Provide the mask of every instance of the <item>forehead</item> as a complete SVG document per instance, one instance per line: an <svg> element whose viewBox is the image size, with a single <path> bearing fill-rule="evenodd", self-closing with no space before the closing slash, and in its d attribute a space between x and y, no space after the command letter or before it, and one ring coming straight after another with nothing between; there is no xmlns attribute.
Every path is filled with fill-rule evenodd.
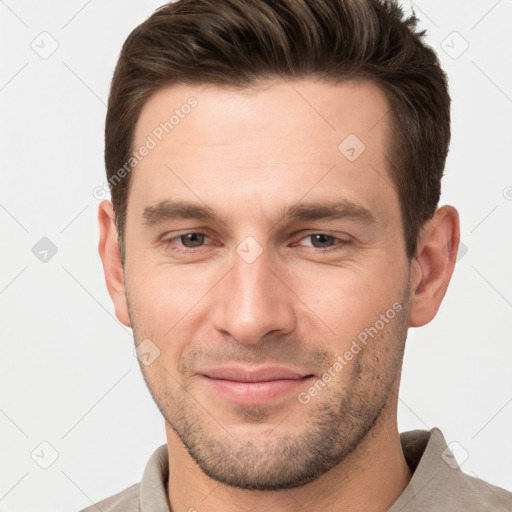
<svg viewBox="0 0 512 512"><path fill-rule="evenodd" d="M340 187L350 196L359 196L360 202L370 201L379 194L395 194L388 171L387 146L390 135L389 106L384 94L377 86L368 81L355 80L334 84L312 79L290 80L274 79L243 88L178 84L163 88L151 96L142 109L134 133L134 150L150 145L145 157L138 162L132 174L131 192L140 210L144 204L164 199L180 190L192 199L200 193L202 199L225 206L230 193L239 195L247 194L247 198L288 196L298 198L311 190L310 194L320 198Z"/></svg>
<svg viewBox="0 0 512 512"><path fill-rule="evenodd" d="M278 78L237 88L225 86L177 84L160 89L147 100L142 109L134 131L135 146L144 142L144 137L158 129L160 125L170 121L173 138L178 141L184 126L193 125L195 137L206 143L233 142L243 140L247 146L251 140L251 130L259 135L266 131L269 136L287 135L286 141L293 144L299 136L314 139L308 131L322 131L326 145L338 141L344 134L355 133L373 144L384 134L389 105L383 92L372 82L358 79L335 84L311 78L291 81ZM189 108L188 104L192 102L194 98L195 107ZM292 131L297 137L289 137Z"/></svg>

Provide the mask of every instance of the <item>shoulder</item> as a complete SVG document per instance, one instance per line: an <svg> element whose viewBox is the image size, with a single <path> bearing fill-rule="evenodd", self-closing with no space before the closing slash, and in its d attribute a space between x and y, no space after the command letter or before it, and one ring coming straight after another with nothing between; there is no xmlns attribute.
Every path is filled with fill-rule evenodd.
<svg viewBox="0 0 512 512"><path fill-rule="evenodd" d="M142 480L138 483L134 484L122 491L82 510L79 512L140 512L141 509L146 510L162 510L169 511L166 489L166 484L169 472L169 466L167 445L163 444L156 449L148 460L143 473Z"/></svg>
<svg viewBox="0 0 512 512"><path fill-rule="evenodd" d="M502 488L498 487L478 478L465 474L464 475L467 484L473 491L473 495L476 502L482 507L480 510L489 511L512 511L512 493Z"/></svg>
<svg viewBox="0 0 512 512"><path fill-rule="evenodd" d="M79 512L98 512L99 509L103 512L139 512L140 492L140 483L137 483L116 494L88 507Z"/></svg>
<svg viewBox="0 0 512 512"><path fill-rule="evenodd" d="M434 428L429 431L417 430L401 434L401 442L405 458L412 472L412 478L407 486L391 508L389 512L435 512L439 511L476 512L503 512L512 510L512 493L476 477L463 472L450 447L439 429Z"/></svg>

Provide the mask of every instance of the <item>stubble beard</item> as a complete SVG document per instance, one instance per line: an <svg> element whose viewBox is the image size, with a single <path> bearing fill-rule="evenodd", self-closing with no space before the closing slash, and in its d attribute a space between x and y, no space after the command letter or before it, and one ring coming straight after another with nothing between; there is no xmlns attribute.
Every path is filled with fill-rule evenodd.
<svg viewBox="0 0 512 512"><path fill-rule="evenodd" d="M408 306L408 295L404 294L401 302L403 309L379 334L380 340L371 340L350 363L350 379L341 386L335 379L306 405L296 402L288 416L263 432L260 425L275 417L265 408L238 407L236 411L247 426L244 434L221 421L222 417L207 403L201 403L165 369L161 368L158 374L141 365L143 375L150 392L164 418L182 442L186 450L202 471L212 479L232 487L262 491L291 489L307 484L343 462L362 442L375 427L399 380L407 330ZM143 340L132 321L136 344ZM258 436L251 435L250 425L257 426ZM293 433L286 432L286 426L294 426Z"/></svg>

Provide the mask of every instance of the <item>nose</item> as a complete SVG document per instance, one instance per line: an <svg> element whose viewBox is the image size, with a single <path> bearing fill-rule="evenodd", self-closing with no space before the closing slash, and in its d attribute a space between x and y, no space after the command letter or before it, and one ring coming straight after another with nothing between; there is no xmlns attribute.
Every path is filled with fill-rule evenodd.
<svg viewBox="0 0 512 512"><path fill-rule="evenodd" d="M213 321L214 327L225 335L229 335L240 343L255 345L268 334L283 335L292 332L295 327L295 315L293 305L294 294L287 284L285 274L277 269L275 264L265 250L255 261L248 262L237 254L234 255L232 268L215 289Z"/></svg>

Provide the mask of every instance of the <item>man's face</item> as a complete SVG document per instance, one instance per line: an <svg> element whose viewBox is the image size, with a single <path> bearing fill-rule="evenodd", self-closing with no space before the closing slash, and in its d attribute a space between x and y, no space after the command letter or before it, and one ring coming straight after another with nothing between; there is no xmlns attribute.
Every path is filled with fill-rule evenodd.
<svg viewBox="0 0 512 512"><path fill-rule="evenodd" d="M150 354L141 366L146 383L166 420L205 474L229 485L258 489L285 488L303 484L326 472L352 452L377 421L391 421L407 328L409 275L397 193L391 183L386 152L390 133L388 105L382 92L371 83L355 82L333 85L307 79L291 82L277 80L255 87L240 89L178 85L159 90L144 106L136 127L134 147L151 146L149 153L133 170L126 226L125 284L134 339ZM178 112L168 133L159 125L166 122L177 108ZM214 215L195 216L193 207ZM324 216L336 203L338 215ZM193 96L193 108L181 108Z"/></svg>

